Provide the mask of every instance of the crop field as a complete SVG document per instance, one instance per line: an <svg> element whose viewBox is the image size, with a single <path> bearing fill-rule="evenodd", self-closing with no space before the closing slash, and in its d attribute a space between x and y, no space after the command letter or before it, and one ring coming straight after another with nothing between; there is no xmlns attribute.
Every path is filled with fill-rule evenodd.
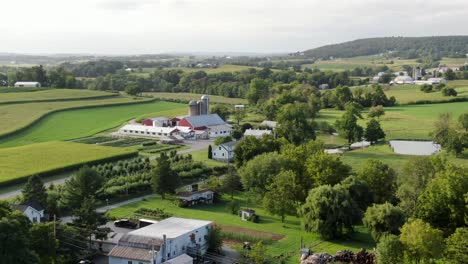
<svg viewBox="0 0 468 264"><path fill-rule="evenodd" d="M81 138L91 136L103 131L114 128L133 118L137 118L143 116L172 116L184 114L187 110L186 106L182 104L167 102L153 102L149 103L103 107L83 109L70 110L51 114L32 126L10 136L0 139L0 147L11 147L41 142L59 140L68 140Z"/></svg>
<svg viewBox="0 0 468 264"><path fill-rule="evenodd" d="M246 70L252 68L254 68L258 70L262 69L258 67L240 65L236 65L224 64L217 68L195 68L181 67L167 68L170 69L181 70L187 72L205 71L205 72L209 74L211 73L232 72L236 72ZM148 74L157 69L154 68L144 68L143 71L143 75L144 73Z"/></svg>
<svg viewBox="0 0 468 264"><path fill-rule="evenodd" d="M403 65L415 65L419 64L414 60L396 59L387 59L380 56L374 55L376 56L365 56L350 58L336 59L334 60L318 61L312 64L306 64L301 66L311 68L317 68L321 70L342 71L351 70L357 67L377 67L387 65L390 69L395 70L401 70Z"/></svg>
<svg viewBox="0 0 468 264"><path fill-rule="evenodd" d="M22 92L6 93L1 95L0 100L0 104L9 103L21 102L36 101L45 101L68 100L75 99L80 100L90 98L108 97L118 95L112 93L100 91L87 90L69 89L51 89L47 90L41 90L33 92Z"/></svg>
<svg viewBox="0 0 468 264"><path fill-rule="evenodd" d="M357 227L356 232L351 238L345 241L321 241L318 234L304 232L301 228L300 221L297 217L289 216L286 217L285 223L282 223L279 217L269 215L265 210L256 204L248 202L245 195L241 194L235 198L241 202L242 208L253 208L260 217L260 223L254 223L241 220L239 216L228 213L224 203L206 206L202 205L189 208L181 208L176 205L171 198L162 201L159 197L154 197L147 200L126 205L112 210L107 213L111 216L118 218L125 218L133 216L139 208L157 208L162 209L166 212L179 217L191 218L214 221L228 232L232 232L232 230L239 230L248 237L259 239L269 237L277 237L281 240L271 239L267 239L267 253L272 256L287 255L292 255L292 257L288 258L286 263L297 263L297 256L302 237L305 246L315 250L319 250L335 254L337 250L349 249L356 251L362 248L371 249L374 245L372 239L364 227Z"/></svg>
<svg viewBox="0 0 468 264"><path fill-rule="evenodd" d="M397 99L397 104L410 104L419 101L436 101L440 102L463 98L468 99L468 83L465 85L459 82L452 85L452 82L448 82L448 87L454 87L458 94L456 97L452 97L444 96L441 91L436 91L429 93L425 93L420 90L421 86L417 85L404 85L392 86L387 90L385 92L388 97L393 96Z"/></svg>
<svg viewBox="0 0 468 264"><path fill-rule="evenodd" d="M462 66L467 62L468 62L467 58L442 58L442 61L441 59L440 64L445 65L448 67L458 67Z"/></svg>
<svg viewBox="0 0 468 264"><path fill-rule="evenodd" d="M43 143L33 144L25 146L10 148L0 149L0 177L0 185L4 185L8 183L18 182L29 176L36 174L43 174L54 171L63 171L63 169L74 167L90 162L120 157L129 156L136 152L123 148L117 148L68 142L63 142L53 141Z"/></svg>
<svg viewBox="0 0 468 264"><path fill-rule="evenodd" d="M119 97L106 98L105 100L87 100L55 102L28 103L20 104L16 104L0 105L0 136L17 130L26 127L38 119L49 113L60 110L82 107L107 106L111 105L143 102L149 99L135 99L128 97L119 96Z"/></svg>
<svg viewBox="0 0 468 264"><path fill-rule="evenodd" d="M184 101L195 100L200 100L201 95L203 94L185 93L163 93L157 92L159 93L144 93L144 95L148 95L163 100L180 100ZM242 98L230 98L222 96L218 96L210 95L210 103L231 104L247 104L247 100Z"/></svg>
<svg viewBox="0 0 468 264"><path fill-rule="evenodd" d="M430 139L429 133L433 130L433 125L440 113L448 112L452 113L454 120L458 118L458 116L467 111L468 107L468 102L459 102L455 103L430 104L420 105L410 105L391 107L385 108L386 114L380 118L381 124L387 136L387 140L394 139ZM343 114L343 111L328 109L320 111L317 121L326 121L332 123ZM364 119L358 121L362 127L368 122L367 114L364 110L363 115Z"/></svg>

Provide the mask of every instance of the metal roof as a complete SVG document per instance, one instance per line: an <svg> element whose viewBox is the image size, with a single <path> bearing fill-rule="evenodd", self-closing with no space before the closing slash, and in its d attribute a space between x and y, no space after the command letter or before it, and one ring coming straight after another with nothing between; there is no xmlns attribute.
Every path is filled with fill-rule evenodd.
<svg viewBox="0 0 468 264"><path fill-rule="evenodd" d="M136 260L150 262L153 258L153 254L150 250L131 247L121 246L115 246L110 252L108 255L110 257L120 258L125 259Z"/></svg>
<svg viewBox="0 0 468 264"><path fill-rule="evenodd" d="M119 244L130 245L137 247L145 248L149 248L153 247L158 250L163 243L162 236L161 234L161 237L150 236L150 234L133 234L134 231L127 233L122 236L119 241ZM157 225L155 224L150 224L153 225Z"/></svg>
<svg viewBox="0 0 468 264"><path fill-rule="evenodd" d="M186 254L183 254L179 256L169 260L163 263L164 264L180 264L193 263L193 258Z"/></svg>
<svg viewBox="0 0 468 264"><path fill-rule="evenodd" d="M165 133L171 133L177 130L176 128L172 127L155 127L151 126L137 125L128 124L119 129L122 130L129 130L141 132L146 132Z"/></svg>
<svg viewBox="0 0 468 264"><path fill-rule="evenodd" d="M174 217L170 217L156 224L149 225L145 227L136 230L129 233L129 235L141 236L145 236L149 238L162 238L164 234L169 239L178 237L184 235L204 226L211 225L212 221L207 221Z"/></svg>
<svg viewBox="0 0 468 264"><path fill-rule="evenodd" d="M217 114L207 114L209 115L205 115L189 116L184 118L194 127L201 127L206 126L206 127L210 126L221 125L226 124L224 120Z"/></svg>

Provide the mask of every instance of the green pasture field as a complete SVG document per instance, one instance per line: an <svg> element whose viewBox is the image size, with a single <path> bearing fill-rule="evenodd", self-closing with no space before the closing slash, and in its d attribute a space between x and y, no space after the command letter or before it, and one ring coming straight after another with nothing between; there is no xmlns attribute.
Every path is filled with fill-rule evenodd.
<svg viewBox="0 0 468 264"><path fill-rule="evenodd" d="M217 68L194 68L182 67L164 68L166 69L183 70L181 71L187 72L191 72L204 71L209 74L213 73L230 72L237 72L247 70L253 68L259 70L263 69L259 67L240 65L236 65L224 64ZM158 69L156 68L144 68L142 73L135 72L131 74L139 75L142 75L147 76L154 71Z"/></svg>
<svg viewBox="0 0 468 264"><path fill-rule="evenodd" d="M200 100L200 99L203 94L185 93L170 93L156 92L154 93L144 93L144 95L152 96L152 97L161 99L162 100L181 100L185 101L194 100ZM246 104L248 103L246 99L240 98L230 98L222 96L209 95L210 101L210 103L231 104Z"/></svg>
<svg viewBox="0 0 468 264"><path fill-rule="evenodd" d="M402 70L402 65L419 65L415 60L410 60L391 58L393 59L387 59L380 56L375 55L373 56L364 56L349 58L343 58L331 60L318 61L312 64L305 64L301 66L311 68L317 68L321 70L342 71L351 70L357 67L375 67L387 65L390 69L395 70Z"/></svg>
<svg viewBox="0 0 468 264"><path fill-rule="evenodd" d="M387 140L394 139L430 139L429 133L433 130L433 126L440 113L451 112L455 121L462 113L468 112L468 102L457 102L455 103L427 104L423 105L410 105L390 107L385 108L386 114L380 118L381 124L387 136ZM324 109L319 112L319 117L315 120L320 121L326 121L332 124L344 113L342 111L331 109ZM362 115L365 119L359 120L360 125L364 126L370 120L367 116L367 111L363 111Z"/></svg>
<svg viewBox="0 0 468 264"><path fill-rule="evenodd" d="M429 93L425 93L420 91L421 85L402 85L388 86L389 88L385 90L385 93L388 97L393 96L397 99L397 104L410 104L414 103L418 101L436 101L440 102L463 98L468 99L468 83L466 83L466 86L459 82L452 84L452 82L448 82L448 87L454 87L458 94L456 97L452 97L444 96L441 91L436 91Z"/></svg>
<svg viewBox="0 0 468 264"><path fill-rule="evenodd" d="M114 96L118 94L100 91L89 90L67 89L50 89L48 90L41 90L33 92L25 92L5 93L0 96L0 104L9 103L21 102L36 101L50 101L80 99L80 100L84 99L104 97Z"/></svg>
<svg viewBox="0 0 468 264"><path fill-rule="evenodd" d="M10 182L18 182L29 176L36 174L43 174L53 171L63 171L63 169L72 167L91 162L108 159L121 156L128 156L136 152L123 148L117 148L94 145L66 142L53 141L43 143L33 144L25 146L10 148L0 149L0 185L6 184Z"/></svg>
<svg viewBox="0 0 468 264"><path fill-rule="evenodd" d="M448 58L444 57L440 62L440 64L445 65L448 67L459 67L464 65L468 60L467 58Z"/></svg>
<svg viewBox="0 0 468 264"><path fill-rule="evenodd" d="M140 98L136 99L124 96L119 96L97 100L88 100L68 101L48 102L32 103L14 104L0 105L0 136L10 133L29 126L34 122L52 112L73 108L88 107L100 106L117 105L122 104L144 102L150 100Z"/></svg>
<svg viewBox="0 0 468 264"><path fill-rule="evenodd" d="M254 223L241 220L239 216L228 213L225 202L213 205L202 205L189 208L181 208L176 205L173 198L162 200L158 197L154 197L146 200L130 204L108 211L109 216L117 218L123 218L132 217L139 208L148 208L153 209L158 208L163 209L174 216L214 221L216 223L234 230L239 229L239 233L249 236L256 236L259 231L267 234L283 236L280 240L272 241L266 245L267 253L272 256L278 256L282 254L289 256L286 263L297 263L301 240L303 239L304 247L309 247L314 251L328 252L334 255L338 250L349 249L357 252L361 248L373 249L374 243L367 230L362 227L357 227L356 232L347 240L321 242L318 234L314 233L308 233L302 230L300 221L297 217L289 216L286 217L285 223L281 223L280 217L270 215L260 206L252 202L248 201L246 195L242 194L235 197L241 203L241 207L254 209L260 217L260 223ZM224 197L226 201L231 197Z"/></svg>
<svg viewBox="0 0 468 264"><path fill-rule="evenodd" d="M11 147L41 142L59 140L71 140L91 136L96 134L119 126L130 119L144 116L176 116L186 113L187 107L183 104L167 102L153 102L146 103L126 105L70 110L51 114L32 126L10 136L0 139L0 147Z"/></svg>

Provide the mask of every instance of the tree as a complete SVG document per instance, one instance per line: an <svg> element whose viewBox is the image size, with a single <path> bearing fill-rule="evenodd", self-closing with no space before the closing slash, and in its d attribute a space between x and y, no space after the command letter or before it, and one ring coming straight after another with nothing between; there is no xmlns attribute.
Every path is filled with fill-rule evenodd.
<svg viewBox="0 0 468 264"><path fill-rule="evenodd" d="M132 96L136 96L142 93L142 89L135 83L129 83L125 89L125 92L128 94Z"/></svg>
<svg viewBox="0 0 468 264"><path fill-rule="evenodd" d="M239 171L239 173L243 187L247 190L252 191L258 194L265 194L267 186L268 186L272 183L274 178L281 170L283 166L284 162L283 158L277 153L272 152L270 153L265 153L257 156L245 164Z"/></svg>
<svg viewBox="0 0 468 264"><path fill-rule="evenodd" d="M419 219L411 219L406 223L404 224L400 231L401 231L400 240L405 247L405 259L410 262L425 263L438 258L441 256L444 250L444 241L442 231L433 228L427 223Z"/></svg>
<svg viewBox="0 0 468 264"><path fill-rule="evenodd" d="M63 262L60 262L60 257L57 252L59 247L59 242L54 236L54 227L55 223L49 222L51 223L37 223L33 225L30 230L31 234L31 247L34 251L39 257L41 264L58 264Z"/></svg>
<svg viewBox="0 0 468 264"><path fill-rule="evenodd" d="M213 106L212 106L210 110L210 112L214 114L218 114L223 120L227 120L227 117L228 119L231 113L231 112L228 107L224 105L217 104Z"/></svg>
<svg viewBox="0 0 468 264"><path fill-rule="evenodd" d="M267 191L263 199L263 204L265 208L270 214L277 215L281 217L281 221L284 222L285 216L288 214L295 214L297 205L297 199L294 195L297 191L293 191L299 187L295 184L296 177L293 171L282 171L276 176L271 184L267 187Z"/></svg>
<svg viewBox="0 0 468 264"><path fill-rule="evenodd" d="M362 180L366 181L369 185L370 190L373 192L375 201L377 203L384 203L387 201L392 201L394 197L396 189L396 174L394 170L387 165L380 161L375 159L368 159L357 172L357 177Z"/></svg>
<svg viewBox="0 0 468 264"><path fill-rule="evenodd" d="M333 102L336 108L340 110L346 109L345 108L345 106L347 103L352 101L352 93L348 86L339 86L335 89L334 93Z"/></svg>
<svg viewBox="0 0 468 264"><path fill-rule="evenodd" d="M250 259L252 259L253 263L258 264L263 264L267 262L267 259L265 254L266 250L264 246L262 241L260 241L255 244L254 244L250 253Z"/></svg>
<svg viewBox="0 0 468 264"><path fill-rule="evenodd" d="M212 147L210 144L208 147L208 159L212 159Z"/></svg>
<svg viewBox="0 0 468 264"><path fill-rule="evenodd" d="M455 228L465 226L465 214L468 214L468 211L465 205L465 195L468 189L468 171L466 168L449 165L445 171L438 173L435 177L427 186L422 194L420 195L416 209L416 215L423 220L438 228L447 229L453 231Z"/></svg>
<svg viewBox="0 0 468 264"><path fill-rule="evenodd" d="M302 143L305 141L313 140L316 138L315 129L315 123L310 119L308 109L305 103L296 102L293 104L287 104L282 107L278 115L277 120L279 124L278 128L276 130L278 135L282 136L288 140L289 142L297 145Z"/></svg>
<svg viewBox="0 0 468 264"><path fill-rule="evenodd" d="M345 112L340 118L336 120L335 125L339 132L348 142L349 147L349 149L352 142L361 140L363 132L363 131L362 127L357 124L357 120L356 111L354 107L347 107L346 111Z"/></svg>
<svg viewBox="0 0 468 264"><path fill-rule="evenodd" d="M445 96L454 96L454 97L458 95L457 91L454 88L446 87L442 89L442 94Z"/></svg>
<svg viewBox="0 0 468 264"><path fill-rule="evenodd" d="M247 114L248 113L244 110L240 109L239 110L235 110L233 113L234 120L235 120L238 126L239 126L241 121L244 120Z"/></svg>
<svg viewBox="0 0 468 264"><path fill-rule="evenodd" d="M208 233L205 238L207 241L208 246L208 250L212 252L218 253L221 251L223 244L222 232L221 227L215 224L213 224L209 230Z"/></svg>
<svg viewBox="0 0 468 264"><path fill-rule="evenodd" d="M63 202L67 209L78 208L80 207L84 199L88 197L94 197L104 184L105 179L102 175L98 173L93 169L87 166L84 166L72 177L66 182L64 187Z"/></svg>
<svg viewBox="0 0 468 264"><path fill-rule="evenodd" d="M308 158L306 162L306 173L312 181L313 186L318 186L328 184L333 186L333 185L337 184L350 175L351 167L347 165L342 162L340 157L328 154L322 152L313 155Z"/></svg>
<svg viewBox="0 0 468 264"><path fill-rule="evenodd" d="M162 199L165 199L165 194L171 194L175 193L175 189L179 186L180 182L179 175L172 170L171 165L169 158L163 151L160 156L157 160L156 166L152 173L152 184L153 190L161 195Z"/></svg>
<svg viewBox="0 0 468 264"><path fill-rule="evenodd" d="M234 197L234 193L242 189L242 186L240 178L236 171L230 166L229 165L228 172L222 180L221 183L221 189L225 192L231 195L231 199L235 198Z"/></svg>
<svg viewBox="0 0 468 264"><path fill-rule="evenodd" d="M34 176L29 177L27 182L24 186L22 190L23 198L23 202L32 201L39 203L41 206L46 207L47 203L47 193L42 180L38 175L34 175Z"/></svg>
<svg viewBox="0 0 468 264"><path fill-rule="evenodd" d="M368 117L373 118L375 117L378 118L386 113L385 112L383 105L378 105L370 108L368 113Z"/></svg>
<svg viewBox="0 0 468 264"><path fill-rule="evenodd" d="M298 211L302 219L303 224L306 231L313 231L319 233L323 239L331 239L339 237L342 235L344 228L348 231L352 231L354 225L360 221L361 217L360 211L356 203L352 200L347 192L338 186L332 187L328 185L323 185L311 190L305 202Z"/></svg>
<svg viewBox="0 0 468 264"><path fill-rule="evenodd" d="M215 139L214 144L218 146L219 145L230 142L234 139L230 136L225 136L223 137L218 137Z"/></svg>
<svg viewBox="0 0 468 264"><path fill-rule="evenodd" d="M377 244L376 255L378 264L397 264L404 263L403 259L404 255L404 246L399 239L399 237L395 235L386 235L381 238L379 243Z"/></svg>
<svg viewBox="0 0 468 264"><path fill-rule="evenodd" d="M459 123L464 130L465 128L465 132L468 132L468 111L467 113L461 114L458 119Z"/></svg>
<svg viewBox="0 0 468 264"><path fill-rule="evenodd" d="M277 151L280 149L280 140L276 140L272 135L264 135L259 139L253 136L247 136L242 139L236 144L236 148L234 150L235 156L234 154L234 159L236 167L239 168L247 162L254 158L254 157L263 153Z"/></svg>
<svg viewBox="0 0 468 264"><path fill-rule="evenodd" d="M266 99L269 90L270 84L270 82L259 78L256 78L251 80L249 90L246 96L250 104L255 105L261 99Z"/></svg>
<svg viewBox="0 0 468 264"><path fill-rule="evenodd" d="M368 227L375 241L379 242L381 237L389 234L398 235L400 227L405 223L405 215L401 209L387 202L383 204L375 204L372 206L367 208L363 221L364 225Z"/></svg>
<svg viewBox="0 0 468 264"><path fill-rule="evenodd" d="M446 239L446 249L445 254L444 263L455 264L463 264L468 258L468 227L462 227L456 229L452 235Z"/></svg>
<svg viewBox="0 0 468 264"><path fill-rule="evenodd" d="M383 139L384 139L386 135L385 134L380 125L380 122L374 119L371 119L367 124L364 134L365 139L373 144L376 143L378 140Z"/></svg>
<svg viewBox="0 0 468 264"><path fill-rule="evenodd" d="M347 191L350 196L356 203L362 212L365 212L368 206L373 203L374 199L373 194L370 190L369 186L366 181L359 179L354 176L349 176L338 184Z"/></svg>

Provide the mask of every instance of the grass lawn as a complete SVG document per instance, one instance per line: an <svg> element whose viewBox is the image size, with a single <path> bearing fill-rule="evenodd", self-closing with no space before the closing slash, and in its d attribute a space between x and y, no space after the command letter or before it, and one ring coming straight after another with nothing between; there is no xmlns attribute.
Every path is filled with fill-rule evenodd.
<svg viewBox="0 0 468 264"><path fill-rule="evenodd" d="M130 119L140 117L141 115L160 116L170 116L184 114L187 110L185 105L176 103L166 102L153 102L149 103L103 107L84 109L71 110L51 114L32 126L20 132L2 139L0 139L0 147L10 147L47 141L60 140L68 140L91 136L98 133L118 126Z"/></svg>
<svg viewBox="0 0 468 264"><path fill-rule="evenodd" d="M21 102L36 101L52 101L61 100L82 99L104 97L112 96L117 94L107 92L90 90L66 89L50 89L48 90L41 90L33 92L26 92L4 93L0 98L0 104L7 103Z"/></svg>
<svg viewBox="0 0 468 264"><path fill-rule="evenodd" d="M321 70L342 71L351 70L357 67L369 67L373 68L386 65L393 70L402 70L402 65L415 65L419 64L414 60L396 59L386 59L380 56L376 55L370 56L362 56L350 58L343 58L331 60L318 61L312 64L306 64L301 66L311 68L317 68Z"/></svg>
<svg viewBox="0 0 468 264"><path fill-rule="evenodd" d="M421 86L417 85L404 85L392 86L387 90L385 92L388 97L393 96L397 99L397 104L411 104L417 101L447 101L453 99L464 98L468 98L468 82L466 82L464 86L462 82L454 82L452 86L452 82L448 82L448 87L457 87L456 90L458 94L456 97L452 97L444 96L441 91L436 91L429 93L425 93L420 90Z"/></svg>
<svg viewBox="0 0 468 264"><path fill-rule="evenodd" d="M301 237L306 247L310 247L314 252L318 250L335 254L337 250L349 249L356 251L362 248L373 248L374 244L368 232L363 228L357 228L355 234L348 240L322 242L317 234L304 232L301 228L300 220L296 217L290 216L286 217L285 223L282 223L279 217L269 215L260 207L255 204L248 202L244 194L236 197L241 202L242 208L253 208L260 217L260 223L255 223L242 221L239 216L228 213L224 203L214 205L198 206L190 208L178 208L172 199L162 200L158 197L151 198L147 200L126 205L112 210L108 212L109 216L119 218L131 217L138 208L147 208L152 209L159 208L163 209L174 216L206 220L210 220L215 222L230 229L240 228L244 231L252 230L265 232L285 236L281 240L272 242L267 245L267 253L272 256L287 255L291 256L286 263L296 263L299 256ZM246 235L254 236L255 232L251 232Z"/></svg>
<svg viewBox="0 0 468 264"><path fill-rule="evenodd" d="M130 103L138 102L142 102L149 99L143 99L139 98L138 101L130 97L122 96L107 98L99 100L81 100L73 101L51 102L29 103L16 104L0 105L0 135L12 132L27 126L38 119L49 113L54 111L67 109L71 108L93 106L99 106Z"/></svg>
<svg viewBox="0 0 468 264"><path fill-rule="evenodd" d="M124 156L128 154L134 153L134 151L123 148L117 148L94 145L66 142L53 141L43 143L33 144L25 146L10 148L0 149L0 176L0 184L4 184L13 180L23 179L31 175L53 171L68 167L75 166L89 162L111 158L117 156Z"/></svg>
<svg viewBox="0 0 468 264"><path fill-rule="evenodd" d="M386 114L380 118L382 127L387 135L387 139L430 139L429 133L433 130L433 125L440 113L451 112L455 121L457 117L468 110L468 102L458 102L456 103L430 104L420 105L408 105L385 108ZM328 109L320 110L317 121L326 121L332 123L343 114L343 111ZM365 126L369 119L365 110L363 114L364 119L359 120L360 126Z"/></svg>
<svg viewBox="0 0 468 264"><path fill-rule="evenodd" d="M187 153L190 154L191 154L194 161L198 161L202 162L209 167L224 166L228 165L227 164L227 163L211 159L208 159L208 150L207 148L205 149L199 150ZM213 143L212 145L213 149L215 147Z"/></svg>
<svg viewBox="0 0 468 264"><path fill-rule="evenodd" d="M156 92L154 93L144 93L145 95L149 95L163 100L167 99L176 100L200 100L202 94L186 93L168 93ZM230 98L222 96L219 96L209 95L210 101L210 103L234 104L247 104L247 100L246 99L238 98Z"/></svg>

